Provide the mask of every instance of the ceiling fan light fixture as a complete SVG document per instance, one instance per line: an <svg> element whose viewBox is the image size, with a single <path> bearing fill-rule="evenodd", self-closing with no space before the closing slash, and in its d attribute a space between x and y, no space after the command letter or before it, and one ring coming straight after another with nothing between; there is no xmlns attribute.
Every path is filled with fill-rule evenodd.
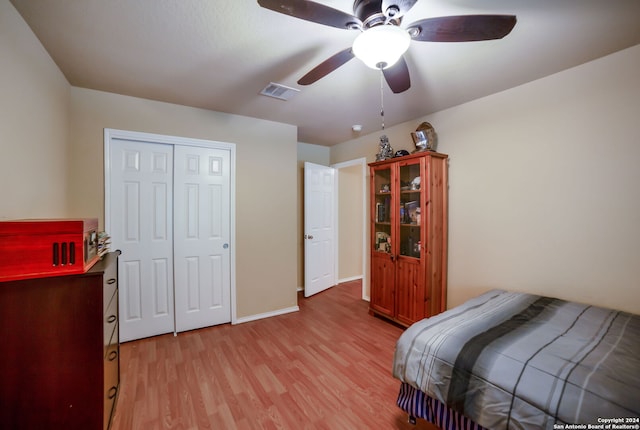
<svg viewBox="0 0 640 430"><path fill-rule="evenodd" d="M407 50L411 41L410 35L403 29L394 25L378 25L364 31L357 36L352 46L353 54L362 61L369 67L373 69L385 69L394 65Z"/></svg>

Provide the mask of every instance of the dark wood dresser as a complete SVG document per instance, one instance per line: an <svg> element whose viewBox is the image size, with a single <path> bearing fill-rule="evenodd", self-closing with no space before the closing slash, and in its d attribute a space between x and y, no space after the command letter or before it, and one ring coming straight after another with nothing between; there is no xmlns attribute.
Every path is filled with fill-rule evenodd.
<svg viewBox="0 0 640 430"><path fill-rule="evenodd" d="M119 389L118 286L118 257L120 251L108 253L88 271L82 274L4 282L0 283L0 427L11 429L109 429Z"/></svg>

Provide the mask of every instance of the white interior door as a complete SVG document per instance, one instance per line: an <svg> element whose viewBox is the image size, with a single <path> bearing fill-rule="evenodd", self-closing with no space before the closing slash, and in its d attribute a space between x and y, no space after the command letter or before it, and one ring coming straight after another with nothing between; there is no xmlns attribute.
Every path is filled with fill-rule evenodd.
<svg viewBox="0 0 640 430"><path fill-rule="evenodd" d="M305 162L304 169L304 202L305 270L305 284L304 288L305 298L336 285L336 208L335 169L311 163Z"/></svg>
<svg viewBox="0 0 640 430"><path fill-rule="evenodd" d="M176 146L174 154L175 162L174 191L174 244L176 332L224 323L231 321L230 288L230 186L230 154L228 150L206 148L187 146Z"/></svg>
<svg viewBox="0 0 640 430"><path fill-rule="evenodd" d="M110 220L110 232L113 247L122 251L119 261L120 341L127 341L174 331L173 262L173 201L173 146L169 145L128 140L112 139L109 149L110 170L109 175L110 202L107 215Z"/></svg>

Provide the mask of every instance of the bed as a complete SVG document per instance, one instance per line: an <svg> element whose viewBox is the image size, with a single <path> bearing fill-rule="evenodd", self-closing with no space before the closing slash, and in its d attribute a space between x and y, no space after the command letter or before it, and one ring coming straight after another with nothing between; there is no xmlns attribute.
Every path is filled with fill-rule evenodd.
<svg viewBox="0 0 640 430"><path fill-rule="evenodd" d="M624 312L547 297L501 290L492 290L441 314L415 323L404 332L397 342L393 365L393 374L401 383L397 404L411 417L421 417L444 429L553 429L586 428L590 424L604 428L640 429L640 316Z"/></svg>

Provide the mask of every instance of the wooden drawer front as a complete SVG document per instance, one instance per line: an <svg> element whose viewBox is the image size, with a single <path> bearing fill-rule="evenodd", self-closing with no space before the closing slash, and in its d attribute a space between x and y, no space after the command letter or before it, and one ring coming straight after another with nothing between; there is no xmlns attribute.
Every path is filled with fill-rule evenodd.
<svg viewBox="0 0 640 430"><path fill-rule="evenodd" d="M107 276L107 273L105 272L104 280L103 293L103 310L106 314L108 307L109 307L117 289L117 279L114 272L114 276Z"/></svg>
<svg viewBox="0 0 640 430"><path fill-rule="evenodd" d="M108 428L115 404L119 388L119 347L117 343L110 345L107 349L107 353L105 357L104 366L104 429Z"/></svg>
<svg viewBox="0 0 640 430"><path fill-rule="evenodd" d="M113 299L110 303L108 308L103 317L104 340L105 352L105 357L107 353L107 348L113 343L118 343L117 334L115 342L112 339L115 331L117 332L116 328L118 324L118 304L117 295L114 295Z"/></svg>

